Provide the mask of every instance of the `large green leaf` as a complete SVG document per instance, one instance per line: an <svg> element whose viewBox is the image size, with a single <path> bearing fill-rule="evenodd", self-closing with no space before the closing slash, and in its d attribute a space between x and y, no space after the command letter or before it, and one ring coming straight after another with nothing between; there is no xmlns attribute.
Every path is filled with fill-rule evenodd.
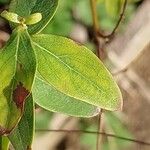
<svg viewBox="0 0 150 150"><path fill-rule="evenodd" d="M72 97L66 95L60 92L53 87L45 81L39 76L40 77L36 77L32 92L34 100L38 105L46 109L47 110L55 112L59 112L74 116L81 117L91 117L97 115L100 111L101 110L96 107L91 105L84 102L78 100Z"/></svg>
<svg viewBox="0 0 150 150"><path fill-rule="evenodd" d="M36 61L34 52L28 34L25 29L19 27L19 28L15 30L7 44L1 51L0 54L0 117L0 135L7 134L11 133L10 132L16 125L20 119L22 114L25 100L28 96L31 90L33 82L36 69Z"/></svg>
<svg viewBox="0 0 150 150"><path fill-rule="evenodd" d="M66 38L52 35L44 35L36 35L32 37L35 51L36 51L38 63L38 71L45 81L52 85L55 88L61 92L71 97L108 110L116 110L121 108L122 104L122 99L120 91L112 76L107 70L99 59L89 50L83 46L78 44L73 41Z"/></svg>
<svg viewBox="0 0 150 150"><path fill-rule="evenodd" d="M0 137L0 150L8 150L9 145L9 141L7 137L1 136Z"/></svg>
<svg viewBox="0 0 150 150"><path fill-rule="evenodd" d="M31 34L39 32L45 28L46 26L50 21L55 13L58 4L58 0L12 0L10 4L10 9L8 9L12 12L14 12L23 17L26 17L34 13L41 13L42 15L42 20L38 23L34 25L29 26L28 32L31 33Z"/></svg>
<svg viewBox="0 0 150 150"><path fill-rule="evenodd" d="M31 147L33 137L34 129L34 113L33 100L31 95L27 100L25 104L25 110L23 116L20 121L18 125L10 135L8 136L11 143L16 150L27 150L27 148Z"/></svg>

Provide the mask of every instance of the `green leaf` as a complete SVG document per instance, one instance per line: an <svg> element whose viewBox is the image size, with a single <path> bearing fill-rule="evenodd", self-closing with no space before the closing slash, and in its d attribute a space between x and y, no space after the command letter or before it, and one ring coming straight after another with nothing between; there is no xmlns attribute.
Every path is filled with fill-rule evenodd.
<svg viewBox="0 0 150 150"><path fill-rule="evenodd" d="M3 50L1 50L0 55L0 75L1 73L0 82L0 121L0 135L10 132L10 130L14 127L16 123L19 119L21 114L21 110L16 108L18 107L16 105L11 99L12 92L11 87L10 85L12 84L11 81L15 73L16 63L16 57L15 59L17 47L18 41L18 36L15 35L17 34L13 34L10 39L9 41Z"/></svg>
<svg viewBox="0 0 150 150"><path fill-rule="evenodd" d="M27 150L27 148L31 147L32 142L33 138L34 128L34 108L32 96L29 96L25 104L25 108L23 116L21 120L17 126L14 130L8 137L11 143L16 150Z"/></svg>
<svg viewBox="0 0 150 150"><path fill-rule="evenodd" d="M29 26L28 30L30 34L38 33L39 32L43 30L47 25L50 21L54 15L56 11L58 3L58 0L12 0L10 4L10 9L8 9L12 12L14 12L23 17L27 17L32 14L37 13L41 13L42 15L42 20L36 24L32 25Z"/></svg>
<svg viewBox="0 0 150 150"><path fill-rule="evenodd" d="M26 99L30 93L32 86L36 69L36 61L35 56L30 40L29 36L26 30L21 27L22 28L19 27L12 35L6 46L1 50L0 55L0 75L1 73L0 82L0 117L0 135L7 134L9 134L19 121L22 115L24 104L24 103Z"/></svg>
<svg viewBox="0 0 150 150"><path fill-rule="evenodd" d="M76 99L80 100L107 110L117 110L121 108L122 104L122 99L120 91L112 76L107 70L99 59L89 50L83 46L78 44L73 41L66 38L52 35L36 35L32 37L35 51L37 55L38 65L38 71L44 80L54 87L54 88L63 93L67 95Z"/></svg>
<svg viewBox="0 0 150 150"><path fill-rule="evenodd" d="M9 12L5 10L0 14L0 15L7 20L15 23L20 23L19 18L19 16L15 13Z"/></svg>
<svg viewBox="0 0 150 150"><path fill-rule="evenodd" d="M0 137L0 150L8 150L9 146L9 141L7 137L1 136Z"/></svg>
<svg viewBox="0 0 150 150"><path fill-rule="evenodd" d="M91 117L97 115L100 111L101 110L96 107L91 105L84 102L78 100L72 97L70 97L60 92L53 87L45 81L41 78L43 77L36 77L32 92L34 101L40 106L46 109L47 110L55 112L59 112L74 116L79 117Z"/></svg>

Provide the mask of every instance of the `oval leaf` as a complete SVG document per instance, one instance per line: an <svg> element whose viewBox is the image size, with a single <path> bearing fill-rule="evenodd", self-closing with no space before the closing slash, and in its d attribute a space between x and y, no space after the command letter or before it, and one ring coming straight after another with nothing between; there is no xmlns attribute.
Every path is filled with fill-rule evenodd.
<svg viewBox="0 0 150 150"><path fill-rule="evenodd" d="M23 116L20 121L16 128L14 130L8 137L11 143L16 150L26 150L30 148L32 143L34 128L34 113L33 100L31 95L27 100L25 104L25 108Z"/></svg>
<svg viewBox="0 0 150 150"><path fill-rule="evenodd" d="M15 31L14 32L9 41L3 50L1 51L0 56L0 75L1 73L0 82L0 117L0 135L7 134L9 134L19 121L23 111L24 103L26 99L30 93L32 86L36 69L36 61L34 52L28 34L24 29L20 28Z"/></svg>
<svg viewBox="0 0 150 150"><path fill-rule="evenodd" d="M111 75L100 61L91 51L69 39L57 36L51 35L36 35L32 37L34 44L34 48L36 52L38 60L38 71L43 78L47 82L61 92L67 95L76 99L80 100L107 110L117 110L121 108L122 104L122 99L120 91L117 85Z"/></svg>
<svg viewBox="0 0 150 150"><path fill-rule="evenodd" d="M64 113L68 115L79 117L92 117L96 115L100 112L100 111L101 110L96 107L86 103L78 100L72 97L70 97L60 92L53 87L45 81L44 80L42 77L36 77L32 92L34 101L40 106L47 110L55 112L59 112Z"/></svg>
<svg viewBox="0 0 150 150"><path fill-rule="evenodd" d="M42 20L36 24L32 25L30 25L28 29L29 33L34 34L32 33L37 33L43 30L50 21L55 13L58 5L58 0L12 0L10 4L10 12L14 12L23 17L27 17L32 14L37 13L41 13L42 15ZM14 24L13 26L15 26Z"/></svg>

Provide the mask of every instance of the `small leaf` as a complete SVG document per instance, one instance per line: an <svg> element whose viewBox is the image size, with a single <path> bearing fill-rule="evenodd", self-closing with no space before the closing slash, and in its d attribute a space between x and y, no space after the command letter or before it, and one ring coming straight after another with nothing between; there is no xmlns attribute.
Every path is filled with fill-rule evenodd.
<svg viewBox="0 0 150 150"><path fill-rule="evenodd" d="M9 21L16 23L20 23L19 18L19 17L16 13L12 13L5 10L1 13L1 16Z"/></svg>
<svg viewBox="0 0 150 150"><path fill-rule="evenodd" d="M10 4L10 8L9 11L16 13L21 16L23 17L27 17L31 15L32 14L37 13L41 13L42 17L42 20L36 24L32 25L30 25L28 29L30 34L37 33L43 30L50 21L55 13L58 4L58 0L12 0ZM14 24L13 27L15 26Z"/></svg>
<svg viewBox="0 0 150 150"><path fill-rule="evenodd" d="M30 25L38 23L42 18L42 17L41 13L35 13L25 18L25 23L26 25Z"/></svg>
<svg viewBox="0 0 150 150"><path fill-rule="evenodd" d="M20 121L16 128L14 130L8 137L11 143L16 150L27 150L27 148L31 147L33 137L34 129L34 113L33 100L31 95L27 100L25 104L25 108L23 116Z"/></svg>
<svg viewBox="0 0 150 150"><path fill-rule="evenodd" d="M7 137L1 136L0 137L0 150L8 150L9 146L9 141Z"/></svg>
<svg viewBox="0 0 150 150"><path fill-rule="evenodd" d="M9 134L16 125L20 119L22 115L24 104L25 101L29 94L30 94L33 82L36 69L36 61L35 56L30 40L29 36L27 32L24 28L21 27L16 30L15 30L6 46L4 48L0 53L0 72L1 76L0 81L0 129L0 135L7 134Z"/></svg>
<svg viewBox="0 0 150 150"><path fill-rule="evenodd" d="M102 63L91 51L84 47L78 44L73 41L66 38L52 35L36 35L32 37L35 51L37 55L38 65L38 71L44 80L51 85L56 89L61 92L69 96L74 98L88 103L104 109L111 110L119 110L122 106L122 99L120 91L112 76L107 70Z"/></svg>
<svg viewBox="0 0 150 150"><path fill-rule="evenodd" d="M96 107L86 103L78 100L72 97L70 97L60 92L53 87L45 81L41 78L43 77L36 77L32 92L34 101L40 106L47 110L55 112L59 112L67 114L72 116L81 117L92 117L96 115L100 112L100 111L101 110Z"/></svg>

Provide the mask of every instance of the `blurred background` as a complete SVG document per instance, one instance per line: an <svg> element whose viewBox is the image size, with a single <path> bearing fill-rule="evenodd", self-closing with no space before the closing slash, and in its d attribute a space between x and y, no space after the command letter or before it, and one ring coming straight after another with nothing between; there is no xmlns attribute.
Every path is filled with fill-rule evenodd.
<svg viewBox="0 0 150 150"><path fill-rule="evenodd" d="M150 49L150 0L128 0L126 10L121 23L116 33L111 40L105 39L99 39L101 43L101 48L104 54L103 61L107 67L112 73L114 77L121 89L124 101L123 111L119 112L103 112L101 122L101 131L108 134L100 134L99 139L100 150L150 150L150 124ZM72 117L57 113L48 112L42 109L37 106L36 113L36 132L32 150L95 150L96 148L98 134L96 133L98 130L98 117L85 119ZM94 40L92 16L91 12L90 1L88 0L60 0L59 8L50 24L42 31L43 33L54 34L68 37L80 43L85 45L95 53L97 50L97 46ZM102 33L109 34L114 28L122 11L124 0L97 0L97 10L99 21L99 26ZM11 31L8 23L0 17L0 47L2 47L9 38ZM3 10L8 8L9 4L9 0L0 0L0 12ZM66 132L63 130L68 130L71 132ZM86 131L92 131L89 133Z"/></svg>

